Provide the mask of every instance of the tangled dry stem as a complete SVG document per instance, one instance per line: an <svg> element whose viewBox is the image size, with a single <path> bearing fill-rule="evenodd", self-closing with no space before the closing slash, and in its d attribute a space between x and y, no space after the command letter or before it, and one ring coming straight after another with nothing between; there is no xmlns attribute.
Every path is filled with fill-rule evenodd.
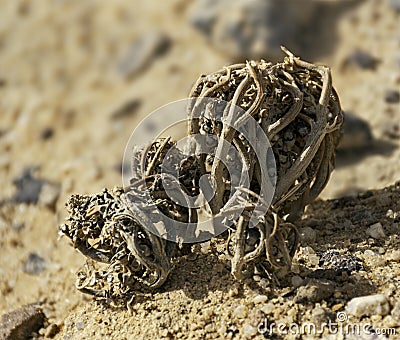
<svg viewBox="0 0 400 340"><path fill-rule="evenodd" d="M168 152L173 155L172 166L178 164L180 177L177 190L192 196L199 194L199 178L207 174L212 176L216 183L215 195L208 203L208 208L213 215L225 210L244 209L227 233L220 235L226 241L226 252L231 258L231 272L238 280L253 272L263 273L269 277L276 278L290 270L291 262L299 242L299 235L294 223L301 215L307 205L315 199L325 186L334 167L336 145L340 137L343 118L338 96L333 88L330 71L327 67L314 65L301 60L283 48L287 56L282 63L274 64L263 61L232 65L214 73L201 76L191 90L190 97L194 99L189 110L188 135L211 134L219 137L215 158L204 155L185 157L170 138L156 140L149 145L135 148L133 155L133 173L132 184L129 190L116 189L89 196L73 195L66 205L70 215L67 223L61 226L61 232L70 238L76 248L92 261L78 274L77 289L99 297L126 298L143 288L157 288L164 283L172 267L171 260L190 251L190 245L176 244L158 236L153 226L160 221L156 209L176 221L198 223L198 209L182 207L169 198L162 183L172 175L167 170L162 173L160 166ZM256 208L256 202L264 199L260 192L262 167L247 140L257 135L243 137L237 130L246 123L245 116L237 118L233 107L238 107L256 120L269 139L276 162L276 187L270 208L254 227L249 225L250 217ZM230 178L225 168L222 141L232 144L246 163L241 171L247 171L250 181L250 189L242 188L248 195L241 207L227 205ZM207 98L214 98L231 105L226 106L221 117L213 116L207 106ZM144 190L151 191L151 199L143 195ZM129 203L134 198L140 209ZM99 268L98 263L103 263L105 268Z"/></svg>

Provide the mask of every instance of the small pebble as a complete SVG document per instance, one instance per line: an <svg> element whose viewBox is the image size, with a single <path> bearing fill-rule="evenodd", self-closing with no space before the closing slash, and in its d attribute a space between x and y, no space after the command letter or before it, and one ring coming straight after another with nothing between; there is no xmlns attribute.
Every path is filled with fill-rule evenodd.
<svg viewBox="0 0 400 340"><path fill-rule="evenodd" d="M345 59L344 64L344 66L350 65L354 65L360 68L360 69L364 69L375 70L380 60L373 56L368 52L360 50L357 50L353 52Z"/></svg>
<svg viewBox="0 0 400 340"><path fill-rule="evenodd" d="M291 281L292 285L296 288L300 287L303 283L304 281L300 276L296 275L292 277Z"/></svg>
<svg viewBox="0 0 400 340"><path fill-rule="evenodd" d="M75 326L78 331L81 330L83 330L85 327L85 323L82 321L78 321L80 322L75 322Z"/></svg>
<svg viewBox="0 0 400 340"><path fill-rule="evenodd" d="M247 309L245 305L238 305L233 312L233 316L234 316L238 318L246 318L247 314Z"/></svg>
<svg viewBox="0 0 400 340"><path fill-rule="evenodd" d="M400 92L396 90L386 90L385 93L384 98L386 103L391 104L396 104L400 102Z"/></svg>
<svg viewBox="0 0 400 340"><path fill-rule="evenodd" d="M200 246L200 250L202 254L208 254L211 249L211 245L210 241L209 241L202 243Z"/></svg>
<svg viewBox="0 0 400 340"><path fill-rule="evenodd" d="M301 243L305 245L314 243L316 239L316 232L313 228L309 227L304 227L299 230Z"/></svg>
<svg viewBox="0 0 400 340"><path fill-rule="evenodd" d="M1 319L0 324L0 339L26 339L31 338L31 334L38 331L44 326L45 316L42 310L32 305L28 305L20 308L11 312L4 314Z"/></svg>
<svg viewBox="0 0 400 340"><path fill-rule="evenodd" d="M54 130L52 128L48 127L48 128L43 129L40 135L40 138L43 140L48 140L52 138L54 134Z"/></svg>
<svg viewBox="0 0 400 340"><path fill-rule="evenodd" d="M268 303L264 305L261 309L261 311L267 315L270 314L274 313L273 312L276 308L274 304L272 303Z"/></svg>
<svg viewBox="0 0 400 340"><path fill-rule="evenodd" d="M335 285L333 281L322 279L321 280L315 279L310 279L306 285L299 287L296 295L293 300L297 303L318 302L322 300L326 299L333 295L335 289Z"/></svg>
<svg viewBox="0 0 400 340"><path fill-rule="evenodd" d="M309 264L313 266L318 266L320 259L316 254L310 254L308 257Z"/></svg>
<svg viewBox="0 0 400 340"><path fill-rule="evenodd" d="M204 329L206 333L211 333L213 331L214 327L212 324L207 324Z"/></svg>
<svg viewBox="0 0 400 340"><path fill-rule="evenodd" d="M375 267L382 267L386 265L386 261L384 257L384 256L379 255L371 259L369 264Z"/></svg>
<svg viewBox="0 0 400 340"><path fill-rule="evenodd" d="M42 188L44 182L43 180L39 180L33 177L33 174L36 169L31 167L24 170L22 174L18 177L14 179L14 183L17 189L17 191L14 197L14 200L19 203L32 203L34 204L38 202L40 192Z"/></svg>
<svg viewBox="0 0 400 340"><path fill-rule="evenodd" d="M114 120L115 120L128 117L136 113L138 109L139 109L141 105L141 101L138 99L131 99L125 102L113 112L111 113L110 118Z"/></svg>
<svg viewBox="0 0 400 340"><path fill-rule="evenodd" d="M396 250L392 252L391 252L388 257L389 260L393 261L400 262L400 250Z"/></svg>
<svg viewBox="0 0 400 340"><path fill-rule="evenodd" d="M386 217L393 218L394 214L393 210L389 209L388 209L386 213Z"/></svg>
<svg viewBox="0 0 400 340"><path fill-rule="evenodd" d="M236 286L232 286L234 287L231 287L228 293L229 297L233 297L238 295L239 293L238 287Z"/></svg>
<svg viewBox="0 0 400 340"><path fill-rule="evenodd" d="M316 306L312 311L311 316L311 322L317 325L321 325L323 323L328 323L330 319L331 320L334 320L334 318L331 312L320 306Z"/></svg>
<svg viewBox="0 0 400 340"><path fill-rule="evenodd" d="M365 250L363 254L365 259L366 258L377 256L375 255L377 254L373 251L369 249Z"/></svg>
<svg viewBox="0 0 400 340"><path fill-rule="evenodd" d="M300 272L300 268L298 264L293 263L291 268L291 272L295 274L299 274Z"/></svg>
<svg viewBox="0 0 400 340"><path fill-rule="evenodd" d="M218 333L221 337L225 336L225 334L227 330L226 325L222 325L217 331Z"/></svg>
<svg viewBox="0 0 400 340"><path fill-rule="evenodd" d="M366 234L371 237L375 239L384 239L386 236L383 228L380 222L379 222L372 225L366 230Z"/></svg>
<svg viewBox="0 0 400 340"><path fill-rule="evenodd" d="M242 333L245 338L249 338L253 337L258 334L257 328L249 324L245 324L242 329Z"/></svg>
<svg viewBox="0 0 400 340"><path fill-rule="evenodd" d="M382 129L385 135L390 138L393 139L399 139L400 137L400 121L395 122L397 121L388 120L390 121L385 121L382 125Z"/></svg>
<svg viewBox="0 0 400 340"><path fill-rule="evenodd" d="M202 310L202 315L204 320L208 320L213 316L214 312L212 308L204 308L206 309Z"/></svg>
<svg viewBox="0 0 400 340"><path fill-rule="evenodd" d="M263 303L267 301L268 301L268 297L265 295L256 295L253 299L254 304Z"/></svg>
<svg viewBox="0 0 400 340"><path fill-rule="evenodd" d="M359 317L364 316L379 315L384 316L388 314L390 309L389 308L389 304L387 299L384 295L380 294L375 294L377 295L372 295L353 298L353 299L349 301L346 307L347 312L355 316Z"/></svg>
<svg viewBox="0 0 400 340"><path fill-rule="evenodd" d="M46 269L47 265L46 261L41 257L35 253L30 253L26 261L24 262L23 267L23 271L28 274L33 275L38 275L42 273Z"/></svg>

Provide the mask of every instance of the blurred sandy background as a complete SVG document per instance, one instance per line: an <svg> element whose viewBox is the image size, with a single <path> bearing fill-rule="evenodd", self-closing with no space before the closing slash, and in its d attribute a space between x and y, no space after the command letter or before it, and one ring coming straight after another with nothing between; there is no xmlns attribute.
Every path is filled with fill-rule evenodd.
<svg viewBox="0 0 400 340"><path fill-rule="evenodd" d="M400 179L400 3L395 0L348 0L222 1L181 0L159 1L44 1L5 1L0 1L0 176L1 180L0 207L0 314L32 302L46 302L50 322L61 324L69 313L83 304L86 299L74 289L74 273L84 259L74 252L65 240L57 241L57 226L65 217L64 204L69 194L98 192L103 188L122 184L120 169L124 148L133 129L143 117L160 106L185 97L199 74L212 72L230 63L255 58L278 60L284 56L278 48L282 43L303 59L328 65L332 68L333 82L346 113L351 113L362 120L348 126L347 139L338 158L338 165L322 197L331 198L389 185ZM23 270L30 253L44 259L44 270L37 273ZM38 192L44 183L48 184L49 195ZM36 167L30 176L24 170Z"/></svg>

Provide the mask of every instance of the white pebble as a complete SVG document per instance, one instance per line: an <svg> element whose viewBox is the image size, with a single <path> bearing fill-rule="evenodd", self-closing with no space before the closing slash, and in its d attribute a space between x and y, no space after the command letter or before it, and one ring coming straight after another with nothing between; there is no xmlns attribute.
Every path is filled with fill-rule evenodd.
<svg viewBox="0 0 400 340"><path fill-rule="evenodd" d="M367 235L375 239L384 239L386 236L383 228L380 222L379 222L370 226L366 231Z"/></svg>
<svg viewBox="0 0 400 340"><path fill-rule="evenodd" d="M263 303L268 300L268 297L265 295L257 295L253 298L253 302L256 304L261 303Z"/></svg>
<svg viewBox="0 0 400 340"><path fill-rule="evenodd" d="M249 338L253 337L253 336L257 335L257 328L251 325L247 324L245 324L242 329L242 334L243 332L244 337Z"/></svg>
<svg viewBox="0 0 400 340"><path fill-rule="evenodd" d="M308 256L308 260L311 265L316 266L319 264L320 259L317 255L313 254L311 254Z"/></svg>
<svg viewBox="0 0 400 340"><path fill-rule="evenodd" d="M212 324L207 324L204 329L206 333L211 333L214 327Z"/></svg>
<svg viewBox="0 0 400 340"><path fill-rule="evenodd" d="M387 209L386 217L393 218L394 214L393 210L389 209L388 211Z"/></svg>
<svg viewBox="0 0 400 340"><path fill-rule="evenodd" d="M389 256L389 260L395 261L398 262L400 261L400 250L396 250L392 252Z"/></svg>
<svg viewBox="0 0 400 340"><path fill-rule="evenodd" d="M375 252L369 249L368 249L366 250L365 250L363 254L365 258L376 256Z"/></svg>
<svg viewBox="0 0 400 340"><path fill-rule="evenodd" d="M261 310L263 313L267 314L267 315L272 313L275 309L275 307L273 303L268 303L262 307Z"/></svg>
<svg viewBox="0 0 400 340"><path fill-rule="evenodd" d="M375 294L377 295L373 295L358 297L353 299L349 301L346 307L347 312L353 315L361 317L362 316L380 315L383 316L388 314L390 309L389 304L387 299L384 295L380 294Z"/></svg>
<svg viewBox="0 0 400 340"><path fill-rule="evenodd" d="M211 245L210 241L206 241L208 242L205 242L200 245L201 249L201 253L206 254L210 251L211 247Z"/></svg>
<svg viewBox="0 0 400 340"><path fill-rule="evenodd" d="M245 318L247 315L247 309L245 305L240 305L236 307L233 313L233 315L239 318Z"/></svg>

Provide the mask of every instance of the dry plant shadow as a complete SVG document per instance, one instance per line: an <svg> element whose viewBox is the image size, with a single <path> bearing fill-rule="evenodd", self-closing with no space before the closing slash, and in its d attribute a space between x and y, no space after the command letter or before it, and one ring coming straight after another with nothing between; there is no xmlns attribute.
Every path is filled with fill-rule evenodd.
<svg viewBox="0 0 400 340"><path fill-rule="evenodd" d="M354 164L358 163L367 158L371 156L377 155L381 155L389 158L396 149L396 145L390 141L379 139L381 140L374 140L364 147L355 149L343 150L338 150L336 157L336 168L340 168L350 166Z"/></svg>

